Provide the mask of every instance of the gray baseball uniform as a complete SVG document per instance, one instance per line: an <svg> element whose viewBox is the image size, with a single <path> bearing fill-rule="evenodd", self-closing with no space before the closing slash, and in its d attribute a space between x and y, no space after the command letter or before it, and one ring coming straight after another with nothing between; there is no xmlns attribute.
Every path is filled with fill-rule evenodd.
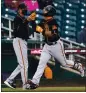
<svg viewBox="0 0 86 93"><path fill-rule="evenodd" d="M8 79L7 77L7 81L11 83L14 81L12 81L20 72L21 74L23 85L27 82L28 76L28 72L27 74L28 70L28 65L27 52L27 42L26 41L19 38L15 38L13 41L13 45L15 53L17 57L18 62L18 66L16 68L9 77Z"/></svg>
<svg viewBox="0 0 86 93"><path fill-rule="evenodd" d="M37 66L37 70L34 76L33 77L32 82L36 84L39 84L40 80L41 77L43 73L47 63L51 57L52 56L58 60L61 64L62 66L69 67L73 67L74 63L73 61L69 60L66 59L64 52L63 44L61 40L59 40L58 39L57 44L53 45L49 46L51 45L45 44L43 49L41 55L38 67Z"/></svg>
<svg viewBox="0 0 86 93"><path fill-rule="evenodd" d="M14 31L12 32L14 32L13 47L17 58L18 64L18 65L15 70L14 70L10 76L11 77L8 77L7 81L10 82L12 82L15 77L20 73L21 73L22 83L23 81L23 88L25 84L26 84L28 75L27 70L28 72L28 61L27 50L27 46L28 32L29 32L28 29L28 21L24 18L26 17L21 17L19 14L15 17L14 22Z"/></svg>
<svg viewBox="0 0 86 93"><path fill-rule="evenodd" d="M41 54L40 60L38 65L37 70L35 73L35 74L32 79L32 82L36 84L39 84L40 80L41 77L43 73L47 63L51 57L52 56L57 60L59 61L62 66L67 67L73 67L74 66L74 62L71 60L67 60L65 56L64 50L63 43L60 39L59 35L58 34L58 24L57 24L55 19L51 19L47 21L43 20L39 25L43 30L43 34L45 38L45 44ZM53 36L48 37L46 36L45 31L47 31L47 29L50 31L51 31L52 35ZM82 70L82 67L79 69ZM77 67L79 66L75 67L75 68L79 68ZM48 26L49 28L47 28Z"/></svg>

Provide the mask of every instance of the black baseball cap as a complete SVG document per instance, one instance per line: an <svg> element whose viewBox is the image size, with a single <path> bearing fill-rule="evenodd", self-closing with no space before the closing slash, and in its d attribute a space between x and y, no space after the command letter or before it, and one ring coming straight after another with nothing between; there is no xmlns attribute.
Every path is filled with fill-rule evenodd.
<svg viewBox="0 0 86 93"><path fill-rule="evenodd" d="M56 9L51 5L49 5L43 8L48 12L45 14L43 15L50 16L54 16L56 13Z"/></svg>

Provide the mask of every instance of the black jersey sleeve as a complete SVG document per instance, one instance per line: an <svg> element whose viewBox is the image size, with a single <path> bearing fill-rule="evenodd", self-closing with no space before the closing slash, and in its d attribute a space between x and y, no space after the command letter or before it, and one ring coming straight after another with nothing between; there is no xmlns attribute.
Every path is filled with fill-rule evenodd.
<svg viewBox="0 0 86 93"><path fill-rule="evenodd" d="M23 20L23 24L28 24L29 22L26 18Z"/></svg>

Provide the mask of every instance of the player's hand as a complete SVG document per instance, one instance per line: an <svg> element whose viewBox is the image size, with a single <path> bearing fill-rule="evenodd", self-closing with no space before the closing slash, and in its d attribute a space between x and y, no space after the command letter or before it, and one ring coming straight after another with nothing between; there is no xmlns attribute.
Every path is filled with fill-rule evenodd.
<svg viewBox="0 0 86 93"><path fill-rule="evenodd" d="M36 18L36 13L34 12L32 13L31 14L31 15L27 17L28 22L29 21L37 19Z"/></svg>
<svg viewBox="0 0 86 93"><path fill-rule="evenodd" d="M40 33L44 32L43 31L43 30L40 26L36 26L36 31Z"/></svg>

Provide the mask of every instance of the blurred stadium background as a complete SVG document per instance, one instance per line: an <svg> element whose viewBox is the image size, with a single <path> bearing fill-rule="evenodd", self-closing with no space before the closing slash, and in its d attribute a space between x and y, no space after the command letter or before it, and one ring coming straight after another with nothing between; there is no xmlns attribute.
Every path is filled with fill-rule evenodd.
<svg viewBox="0 0 86 93"><path fill-rule="evenodd" d="M43 17L41 15L43 7L44 7L47 5L51 4L55 7L57 11L57 15L55 17L56 20L59 25L59 31L61 38L61 39L64 43L65 49L65 51L67 58L78 62L81 62L84 66L86 69L86 0L1 0L1 60L1 75L2 87L4 87L3 81L7 78L14 69L16 67L17 63L16 57L12 46L13 34L13 20L16 14L16 10L19 4L19 3L24 2L27 4L28 10L28 15L29 15L31 11L35 10L37 14L36 23L37 25ZM65 70L60 67L59 63L55 63L56 60L54 58L50 58L52 59L48 62L49 69L50 67L50 72L47 73L52 73L52 80L48 80L48 81L45 79L50 79L45 75L46 71L45 72L42 78L42 81L40 85L42 86L46 84L46 86L52 86L52 84L55 86L85 86L85 83L86 77L81 78L80 76L76 74ZM32 77L36 70L38 63L41 51L42 48L44 43L42 34L38 34L34 32L35 29L29 24L28 23L30 33L28 37L28 53L29 67L28 71L29 75L29 78L33 78ZM19 84L16 86L20 86L20 77L19 75L16 79L16 82ZM49 81L50 83L50 84L48 83Z"/></svg>

